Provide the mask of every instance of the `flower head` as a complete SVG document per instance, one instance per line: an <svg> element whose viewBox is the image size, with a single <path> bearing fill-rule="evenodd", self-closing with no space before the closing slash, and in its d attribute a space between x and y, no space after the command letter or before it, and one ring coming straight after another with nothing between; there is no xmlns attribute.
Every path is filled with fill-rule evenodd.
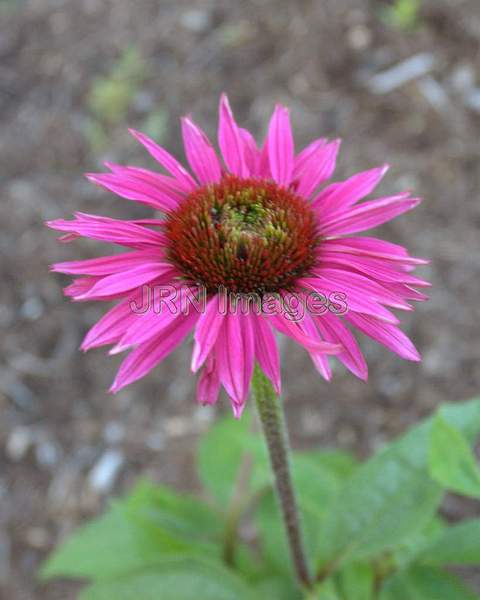
<svg viewBox="0 0 480 600"><path fill-rule="evenodd" d="M191 173L170 154L142 133L131 131L168 174L107 163L110 172L86 175L91 181L129 200L133 200L162 213L159 217L128 221L77 213L73 221L55 220L48 225L65 233L60 239L69 242L81 236L129 248L128 252L100 258L54 264L52 270L78 276L64 292L75 300L114 300L118 303L87 333L81 349L112 345L111 354L130 349L110 389L115 392L147 374L193 331L192 371L200 371L197 393L200 403L215 403L222 385L230 397L235 415L240 416L248 396L255 361L280 392L280 363L275 331L288 336L306 348L319 372L329 381L331 374L329 355L335 355L349 370L362 379L367 379L367 365L351 329L357 329L407 360L421 359L413 344L397 326L399 321L390 309L412 310L409 301L427 299L418 289L429 284L411 274L414 268L428 261L412 257L403 247L375 238L356 235L414 208L421 201L407 193L360 202L371 193L387 170L386 166L359 173L344 181L326 185L334 171L339 141L316 140L295 155L288 108L278 105L271 118L266 139L260 150L249 132L239 127L234 119L226 95L221 96L218 138L223 164L204 132L189 117L182 120L184 146ZM145 293L154 303L144 307Z"/></svg>

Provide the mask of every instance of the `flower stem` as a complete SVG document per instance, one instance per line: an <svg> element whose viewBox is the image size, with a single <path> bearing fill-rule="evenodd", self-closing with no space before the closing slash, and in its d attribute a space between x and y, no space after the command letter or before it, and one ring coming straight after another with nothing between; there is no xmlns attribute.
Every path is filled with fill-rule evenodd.
<svg viewBox="0 0 480 600"><path fill-rule="evenodd" d="M275 486L287 536L293 563L298 580L303 586L311 587L311 578L305 552L298 508L292 481L290 463L290 451L284 415L283 408L270 382L258 366L256 366L252 382L253 392L263 431L267 444L271 465L275 480Z"/></svg>

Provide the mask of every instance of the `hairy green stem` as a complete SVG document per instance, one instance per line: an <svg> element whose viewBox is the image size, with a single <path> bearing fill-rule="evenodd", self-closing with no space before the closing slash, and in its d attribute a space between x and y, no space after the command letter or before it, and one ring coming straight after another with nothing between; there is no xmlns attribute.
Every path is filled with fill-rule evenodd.
<svg viewBox="0 0 480 600"><path fill-rule="evenodd" d="M275 480L275 486L287 536L295 572L300 583L307 587L311 587L311 579L305 551L299 513L291 475L290 460L290 452L283 408L270 382L257 365L252 381L253 393L269 453L270 461Z"/></svg>

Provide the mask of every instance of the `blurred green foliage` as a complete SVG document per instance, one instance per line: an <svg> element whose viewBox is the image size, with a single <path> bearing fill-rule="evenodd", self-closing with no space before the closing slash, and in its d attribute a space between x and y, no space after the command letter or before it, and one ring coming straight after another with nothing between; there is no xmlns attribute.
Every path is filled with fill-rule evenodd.
<svg viewBox="0 0 480 600"><path fill-rule="evenodd" d="M404 30L410 30L415 28L419 22L419 14L421 6L421 0L395 0L391 5L381 10L381 17L384 22L395 29Z"/></svg>
<svg viewBox="0 0 480 600"><path fill-rule="evenodd" d="M138 49L134 45L126 48L107 74L103 76L95 78L87 98L87 106L90 116L86 136L93 150L104 150L108 130L126 120L129 110L136 95L144 82L146 75L146 65Z"/></svg>

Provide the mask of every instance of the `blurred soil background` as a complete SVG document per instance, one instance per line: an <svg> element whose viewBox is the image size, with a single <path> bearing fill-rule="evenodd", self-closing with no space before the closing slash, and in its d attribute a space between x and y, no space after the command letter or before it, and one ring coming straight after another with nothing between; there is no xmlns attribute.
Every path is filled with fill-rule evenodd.
<svg viewBox="0 0 480 600"><path fill-rule="evenodd" d="M136 0L0 0L0 236L1 256L0 327L0 599L15 600L75 598L75 586L63 583L39 584L34 573L50 549L79 522L99 512L111 496L121 493L141 475L188 490L198 486L192 466L197 438L218 413L195 405L195 378L189 374L189 347L183 347L145 379L115 396L106 394L120 360L95 350L85 356L77 350L84 334L106 309L100 304L72 304L61 295L67 279L47 272L53 261L92 257L106 249L93 243L56 244L55 234L42 226L45 220L68 216L76 210L126 218L150 216L147 210L95 188L82 177L82 172L100 170L104 159L153 167L151 160L127 132L127 125L143 130L182 157L178 118L189 111L215 139L219 93L227 90L238 119L261 138L275 100L290 105L299 149L315 135L344 138L336 179L387 161L393 165L379 193L414 188L425 200L421 207L381 229L380 236L408 246L413 254L433 258L421 274L432 281L431 301L404 318L404 327L425 357L421 364L407 363L363 338L371 375L366 385L338 367L332 384L323 383L304 352L286 343L283 373L286 403L294 446L339 446L364 456L444 402L469 398L480 391L480 166L480 3L476 0L323 0ZM446 515L456 519L472 509L452 498L445 505ZM230 410L224 398L217 411Z"/></svg>

